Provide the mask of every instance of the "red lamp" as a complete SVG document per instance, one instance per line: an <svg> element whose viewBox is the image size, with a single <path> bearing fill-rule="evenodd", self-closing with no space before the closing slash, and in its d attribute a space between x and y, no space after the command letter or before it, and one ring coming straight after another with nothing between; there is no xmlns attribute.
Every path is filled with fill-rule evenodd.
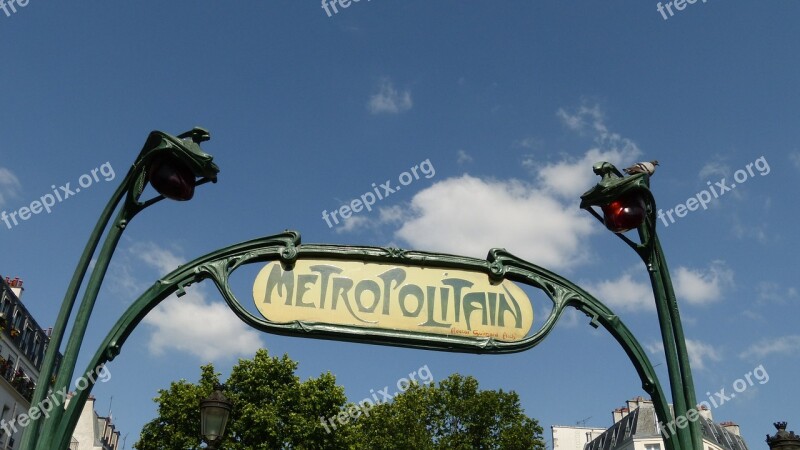
<svg viewBox="0 0 800 450"><path fill-rule="evenodd" d="M183 162L171 155L162 155L154 158L149 167L147 176L150 183L157 192L167 198L179 201L185 201L189 200L193 197L195 185L195 176L190 168Z"/></svg>
<svg viewBox="0 0 800 450"><path fill-rule="evenodd" d="M608 204L602 207L604 215L604 225L611 231L615 233L623 233L639 227L643 222L646 216L646 207L645 202L641 195L635 191L631 191Z"/></svg>

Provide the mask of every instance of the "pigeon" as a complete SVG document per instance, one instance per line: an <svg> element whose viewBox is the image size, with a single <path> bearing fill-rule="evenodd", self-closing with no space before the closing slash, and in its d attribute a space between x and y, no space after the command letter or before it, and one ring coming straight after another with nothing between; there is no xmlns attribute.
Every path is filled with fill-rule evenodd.
<svg viewBox="0 0 800 450"><path fill-rule="evenodd" d="M635 164L627 168L623 171L629 175L640 173L646 173L649 175L653 175L659 163L657 160L654 160L649 162L640 162Z"/></svg>

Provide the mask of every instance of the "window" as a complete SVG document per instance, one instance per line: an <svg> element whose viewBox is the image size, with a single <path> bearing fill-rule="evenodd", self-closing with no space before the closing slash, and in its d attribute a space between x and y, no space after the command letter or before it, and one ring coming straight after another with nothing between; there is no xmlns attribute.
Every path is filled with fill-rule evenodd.
<svg viewBox="0 0 800 450"><path fill-rule="evenodd" d="M14 356L10 354L6 362L6 368L2 375L6 378L9 379L11 378L14 372L15 365L15 361Z"/></svg>
<svg viewBox="0 0 800 450"><path fill-rule="evenodd" d="M645 446L645 450L660 450L661 448L660 444L646 444Z"/></svg>

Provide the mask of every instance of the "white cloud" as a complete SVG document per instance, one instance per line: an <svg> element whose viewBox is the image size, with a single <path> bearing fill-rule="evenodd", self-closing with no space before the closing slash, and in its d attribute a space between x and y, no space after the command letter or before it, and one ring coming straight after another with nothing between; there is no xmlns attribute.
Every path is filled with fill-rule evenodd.
<svg viewBox="0 0 800 450"><path fill-rule="evenodd" d="M460 149L459 151L458 149L458 154L457 163L460 164L469 163L473 162L473 157L468 154L467 152L462 149Z"/></svg>
<svg viewBox="0 0 800 450"><path fill-rule="evenodd" d="M563 311L558 323L558 327L563 328L574 328L578 326L585 325L590 319L585 314L578 310L574 308L568 308ZM547 317L542 315L539 317Z"/></svg>
<svg viewBox="0 0 800 450"><path fill-rule="evenodd" d="M692 369L702 370L706 369L706 363L712 361L718 362L722 360L721 352L711 345L698 340L686 339L686 346L690 364ZM652 354L663 354L664 348L662 342L657 342L646 345L648 351Z"/></svg>
<svg viewBox="0 0 800 450"><path fill-rule="evenodd" d="M225 303L207 301L200 289L195 287L187 290L187 294L179 299L173 296L165 300L145 317L143 322L154 327L148 342L148 349L155 355L162 355L169 351L175 351L192 354L205 362L221 359L255 354L255 350L264 347L259 333L242 322Z"/></svg>
<svg viewBox="0 0 800 450"><path fill-rule="evenodd" d="M573 131L581 133L585 132L588 125L586 121L587 117L593 119L594 122L600 122L603 116L598 107L590 108L583 106L574 113L568 113L565 109L561 108L557 111L557 116L567 128Z"/></svg>
<svg viewBox="0 0 800 450"><path fill-rule="evenodd" d="M598 148L589 149L581 158L570 158L554 163L542 163L538 169L538 178L542 186L550 192L566 198L577 198L593 186L598 180L592 176L591 169L595 163L606 161L616 164L625 161L631 161L641 153L633 147L625 149L602 150ZM527 161L523 163L527 167L533 167L532 162Z"/></svg>
<svg viewBox="0 0 800 450"><path fill-rule="evenodd" d="M371 96L367 106L369 110L372 114L379 114L384 113L395 114L409 110L413 105L410 91L406 90L402 92L398 91L389 80L384 79L381 83L378 93Z"/></svg>
<svg viewBox="0 0 800 450"><path fill-rule="evenodd" d="M761 323L765 323L767 321L766 320L762 314L758 312L754 311L750 309L744 309L741 314L747 319L752 321L756 321Z"/></svg>
<svg viewBox="0 0 800 450"><path fill-rule="evenodd" d="M211 302L206 298L204 290L199 286L192 286L183 297L172 296L165 300L144 317L143 322L152 328L148 341L148 348L155 355L161 355L173 351L191 354L197 357L203 362L239 356L252 355L256 349L263 347L260 333L245 324L222 302ZM133 244L121 255L124 262L115 264L110 273L117 290L132 285L141 286L132 272L134 267L142 262L162 276L178 267L185 259L166 249L151 242L139 242Z"/></svg>
<svg viewBox="0 0 800 450"><path fill-rule="evenodd" d="M721 353L710 344L707 344L697 340L686 339L686 344L691 366L700 370L706 369L706 361L722 361Z"/></svg>
<svg viewBox="0 0 800 450"><path fill-rule="evenodd" d="M733 272L726 265L723 261L713 261L707 270L694 270L684 267L678 267L674 279L675 291L679 301L685 301L691 304L698 305L702 305L714 302L720 299L725 288L733 285Z"/></svg>
<svg viewBox="0 0 800 450"><path fill-rule="evenodd" d="M0 206L5 205L9 198L16 198L21 185L17 177L8 169L0 167Z"/></svg>
<svg viewBox="0 0 800 450"><path fill-rule="evenodd" d="M138 242L131 245L129 251L148 265L158 270L161 275L165 275L182 265L185 261L170 251L152 242Z"/></svg>
<svg viewBox="0 0 800 450"><path fill-rule="evenodd" d="M763 244L775 239L775 235L771 234L767 225L763 223L759 225L747 225L741 222L741 219L737 216L733 216L732 234L738 239L753 239Z"/></svg>
<svg viewBox="0 0 800 450"><path fill-rule="evenodd" d="M636 153L638 156L639 150L633 141L609 130L605 122L605 115L598 104L591 107L583 105L571 114L563 108L559 109L556 114L565 126L571 130L583 134L587 134L593 136L595 143L603 148L612 149L617 149Z"/></svg>
<svg viewBox="0 0 800 450"><path fill-rule="evenodd" d="M556 194L569 198L575 198L587 190L597 181L587 176L591 167L598 162L608 161L620 167L625 167L641 155L641 151L633 141L609 130L605 123L605 118L598 105L592 107L582 106L574 113L570 113L563 109L559 109L557 115L569 129L582 134L588 133L592 135L596 146L590 149L580 158L567 158L559 162L543 164L538 170L538 178L544 188ZM526 164L530 165L530 161L526 160Z"/></svg>
<svg viewBox="0 0 800 450"><path fill-rule="evenodd" d="M698 174L698 179L705 181L717 181L728 176L727 174L731 173L731 168L722 162L719 158L715 161L706 163L700 170Z"/></svg>
<svg viewBox="0 0 800 450"><path fill-rule="evenodd" d="M398 205L384 208L383 207L379 209L379 215L381 223L402 223L407 213L404 208Z"/></svg>
<svg viewBox="0 0 800 450"><path fill-rule="evenodd" d="M456 178L445 179L416 194L404 216L405 221L396 232L396 236L417 248L469 255L484 258L491 247L504 247L513 253L541 265L556 268L571 267L585 260L587 255L584 239L597 228L590 217L575 207L567 207L534 186L518 180L500 181L480 179L467 175Z"/></svg>
<svg viewBox="0 0 800 450"><path fill-rule="evenodd" d="M791 161L797 169L800 169L800 152L796 151L795 151L789 154L790 163Z"/></svg>
<svg viewBox="0 0 800 450"><path fill-rule="evenodd" d="M605 160L617 163L637 157L641 153L634 142L608 130L599 107L588 108L583 106L573 115L562 109L558 113L569 127L577 131L588 130L593 134L594 146L579 157L548 163L538 158L535 163L530 154L521 164L534 174L534 182L528 182L514 179L500 180L463 175L442 180L417 193L407 205L382 207L380 218L369 220L375 225L395 224L394 238L412 248L447 252L484 258L490 248L502 247L532 262L556 269L569 269L586 261L589 255L587 240L589 235L602 229L590 216L578 208L579 195L597 181L590 170L595 163ZM524 144L535 145L531 139Z"/></svg>
<svg viewBox="0 0 800 450"><path fill-rule="evenodd" d="M748 359L753 357L762 358L774 354L797 355L800 350L800 335L789 335L776 338L772 338L764 339L750 346L738 355L743 359Z"/></svg>
<svg viewBox="0 0 800 450"><path fill-rule="evenodd" d="M354 215L344 220L340 225L334 227L335 232L339 234L343 233L352 232L363 229L373 227L375 223L366 216L358 216Z"/></svg>
<svg viewBox="0 0 800 450"><path fill-rule="evenodd" d="M655 303L649 281L643 280L635 280L632 274L637 269L642 270L637 267L623 274L618 278L614 280L604 280L598 283L586 283L587 290L600 300L611 308L614 312L625 311L637 312L638 311L655 311Z"/></svg>
<svg viewBox="0 0 800 450"><path fill-rule="evenodd" d="M543 142L541 139L533 137L528 137L513 142L513 146L516 147L531 149L537 149L543 147Z"/></svg>
<svg viewBox="0 0 800 450"><path fill-rule="evenodd" d="M642 271L641 267L636 266L625 272L617 279L585 283L589 291L615 311L622 311L639 312L644 311L655 312L655 303L650 282L645 276L639 275ZM676 269L673 281L678 301L694 305L702 305L719 300L724 288L733 284L733 272L720 261L714 261L707 270L694 270L681 266Z"/></svg>
<svg viewBox="0 0 800 450"><path fill-rule="evenodd" d="M526 169L535 175L537 172L538 162L532 154L527 154L523 156L521 165Z"/></svg>
<svg viewBox="0 0 800 450"><path fill-rule="evenodd" d="M770 303L785 304L788 300L797 299L798 295L797 289L793 287L784 288L777 283L773 282L762 282L757 285L758 298L760 302Z"/></svg>

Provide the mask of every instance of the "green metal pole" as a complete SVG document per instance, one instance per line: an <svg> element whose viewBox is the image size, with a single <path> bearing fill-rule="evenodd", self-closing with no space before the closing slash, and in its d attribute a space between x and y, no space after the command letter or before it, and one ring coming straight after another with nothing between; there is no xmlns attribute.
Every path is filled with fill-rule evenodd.
<svg viewBox="0 0 800 450"><path fill-rule="evenodd" d="M621 201L625 195L633 193L644 197L646 205L645 218L638 227L638 231L641 243L634 243L620 232L614 233L634 249L646 265L652 286L667 365L675 416L688 418L687 411L697 406L686 343L673 287L664 255L657 236L655 215L656 203L649 186L649 175L644 173L625 177L610 163L604 162L595 164L593 171L602 177L599 184L582 196L581 208L585 209L603 223L604 219L592 208L606 206L615 201ZM676 427L675 433L685 448L690 449L702 450L702 435L697 421L688 421L688 427Z"/></svg>
<svg viewBox="0 0 800 450"><path fill-rule="evenodd" d="M58 354L76 299L92 257L113 213L122 199L127 194L125 203L108 235L97 261L73 327L73 331L64 355L64 361L56 378L56 388L62 388L68 386L95 301L114 250L128 222L136 213L163 199L163 195L141 203L139 199L149 180L147 172L148 165L156 155L163 155L177 164L185 166L187 172L201 178L199 182L191 180L196 185L215 180L219 169L212 161L213 157L201 151L199 143L210 139L208 132L200 127L175 137L159 131L151 132L139 155L101 214L85 248L66 293L50 339L40 373L40 381L35 388L31 404L40 404L49 393L49 381L53 374ZM33 422L24 430L20 445L20 450L52 450L47 444L52 441L52 430L63 414L63 410L57 408L51 416Z"/></svg>
<svg viewBox="0 0 800 450"><path fill-rule="evenodd" d="M107 236L87 285L81 304L76 314L73 326L56 379L56 384L53 389L57 392L69 387L82 343L99 291L111 259L127 223L136 213L135 208L130 208L130 204L126 203L117 216ZM53 446L51 441L53 437L52 430L60 421L64 413L64 408L56 408L51 412L51 416L44 424L39 441L36 448L43 450L55 448L61 448Z"/></svg>
<svg viewBox="0 0 800 450"><path fill-rule="evenodd" d="M697 408L696 395L687 347L679 312L677 301L665 257L658 238L654 232L653 238L654 242L653 249L657 270L661 277L667 309L670 315L673 328L673 336L675 340L680 371L680 376L683 386L683 391L687 408ZM701 429L697 421L690 421L688 426L694 449L703 449Z"/></svg>
<svg viewBox="0 0 800 450"><path fill-rule="evenodd" d="M82 254L64 297L61 307L52 331L40 372L39 379L30 404L36 405L43 401L49 392L50 380L53 374L60 347L77 295L89 266L93 255L108 223L119 202L125 194L130 176L130 172L117 189L105 207L92 232ZM39 435L39 428L44 420L32 421L24 431L20 444L20 450L32 450L35 436Z"/></svg>
<svg viewBox="0 0 800 450"><path fill-rule="evenodd" d="M678 343L674 335L674 325L665 293L665 289L660 267L657 262L647 264L656 306L657 313L668 372L668 376L673 401L674 417L685 416L687 411L686 394L686 387L683 382L682 371L678 350ZM691 431L678 427L674 434L684 448L697 448L693 443ZM660 423L661 427L668 426L668 423Z"/></svg>

